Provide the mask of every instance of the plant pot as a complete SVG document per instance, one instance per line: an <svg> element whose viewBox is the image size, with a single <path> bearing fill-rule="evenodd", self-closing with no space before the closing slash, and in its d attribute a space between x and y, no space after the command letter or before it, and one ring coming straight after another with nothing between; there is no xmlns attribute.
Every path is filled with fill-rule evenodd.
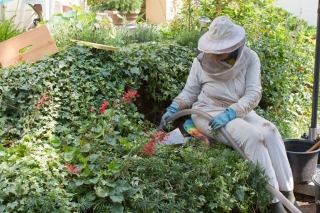
<svg viewBox="0 0 320 213"><path fill-rule="evenodd" d="M315 197L316 209L316 213L320 213L320 172L318 172L312 177L312 181L315 185Z"/></svg>
<svg viewBox="0 0 320 213"><path fill-rule="evenodd" d="M105 10L104 13L105 13L113 20L113 24L118 25L116 26L121 26L123 25L123 21L126 20L127 22L127 24L134 24L139 15L139 12L124 12L122 13L119 11ZM120 18L123 17L125 18Z"/></svg>
<svg viewBox="0 0 320 213"><path fill-rule="evenodd" d="M291 139L285 139L284 142L288 159L290 164L293 175L293 179L295 183L302 183L311 182L312 178L312 177L316 172L316 171L318 156L319 149L309 152L305 152L315 144L313 142L309 140Z"/></svg>

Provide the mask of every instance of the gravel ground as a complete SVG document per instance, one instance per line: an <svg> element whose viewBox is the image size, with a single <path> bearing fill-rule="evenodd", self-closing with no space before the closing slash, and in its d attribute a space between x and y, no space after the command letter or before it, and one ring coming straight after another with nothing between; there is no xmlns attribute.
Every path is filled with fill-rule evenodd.
<svg viewBox="0 0 320 213"><path fill-rule="evenodd" d="M301 211L304 213L316 213L316 210L315 197L301 194L295 193L295 195L296 199Z"/></svg>

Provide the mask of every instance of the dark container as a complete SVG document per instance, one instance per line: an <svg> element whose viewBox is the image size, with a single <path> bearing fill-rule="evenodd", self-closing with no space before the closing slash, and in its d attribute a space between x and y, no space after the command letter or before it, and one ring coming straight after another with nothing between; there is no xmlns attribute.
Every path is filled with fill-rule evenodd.
<svg viewBox="0 0 320 213"><path fill-rule="evenodd" d="M314 145L314 142L310 141L311 140L295 139L285 139L284 142L288 159L290 164L293 175L293 179L295 183L302 183L311 182L313 176L316 172L318 157L318 155L319 149L309 152L305 152L309 149Z"/></svg>
<svg viewBox="0 0 320 213"><path fill-rule="evenodd" d="M316 213L320 213L320 172L317 172L314 176L313 174L312 181L315 185L315 199L316 209Z"/></svg>

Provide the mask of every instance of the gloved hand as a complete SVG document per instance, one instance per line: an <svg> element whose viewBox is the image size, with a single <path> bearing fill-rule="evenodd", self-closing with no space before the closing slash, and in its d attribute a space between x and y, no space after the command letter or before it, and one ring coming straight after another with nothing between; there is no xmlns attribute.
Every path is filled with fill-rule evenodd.
<svg viewBox="0 0 320 213"><path fill-rule="evenodd" d="M157 129L159 130L163 129L166 125L166 119L168 118L175 113L179 111L180 111L179 107L176 103L172 102L170 106L166 108L166 113L162 116L160 124Z"/></svg>
<svg viewBox="0 0 320 213"><path fill-rule="evenodd" d="M212 118L209 124L215 130L220 128L224 126L230 121L236 118L236 112L230 107L228 107L224 112Z"/></svg>

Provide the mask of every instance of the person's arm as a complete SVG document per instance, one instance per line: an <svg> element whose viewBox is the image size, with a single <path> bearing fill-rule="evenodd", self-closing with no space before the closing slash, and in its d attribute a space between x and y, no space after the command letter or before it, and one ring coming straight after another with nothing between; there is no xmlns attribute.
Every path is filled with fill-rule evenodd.
<svg viewBox="0 0 320 213"><path fill-rule="evenodd" d="M170 106L166 108L166 112L162 117L159 125L157 129L159 131L165 128L167 118L171 116L177 112L181 110L191 108L192 104L196 101L201 89L200 83L198 79L200 79L199 76L201 73L202 69L198 60L195 58L192 65L187 81L184 88L177 97L174 98L173 101Z"/></svg>
<svg viewBox="0 0 320 213"><path fill-rule="evenodd" d="M244 96L243 96L239 99L237 103L232 104L230 107L236 112L236 116L239 117L243 117L245 116L255 108L259 103L261 99L261 79L260 64L260 60L257 54L253 51L252 51L250 55L250 59L246 74L245 83L246 87Z"/></svg>
<svg viewBox="0 0 320 213"><path fill-rule="evenodd" d="M177 104L178 105L180 110L187 109L191 108L192 104L196 101L201 90L201 86L200 77L202 70L201 66L197 58L195 58L192 65L188 78L183 90L181 92L177 97L173 99L173 102Z"/></svg>

